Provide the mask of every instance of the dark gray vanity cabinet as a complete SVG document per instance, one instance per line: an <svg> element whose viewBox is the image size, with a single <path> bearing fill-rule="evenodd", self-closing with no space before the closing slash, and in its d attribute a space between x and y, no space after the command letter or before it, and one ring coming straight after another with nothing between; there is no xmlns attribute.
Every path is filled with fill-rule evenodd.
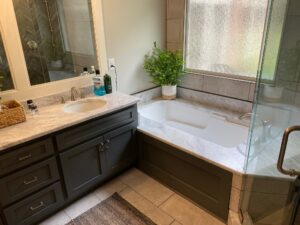
<svg viewBox="0 0 300 225"><path fill-rule="evenodd" d="M9 208L4 209L4 213L6 217L7 223L10 225L29 225L34 224L42 218L44 218L54 212L63 205L64 201L63 195L60 183L56 183L44 189L13 205L8 207Z"/></svg>
<svg viewBox="0 0 300 225"><path fill-rule="evenodd" d="M52 213L63 205L64 200L62 187L60 181L57 162L55 155L55 148L51 137L46 137L17 147L6 151L2 151L0 157L0 207L2 212L4 225L29 225L34 224L42 218Z"/></svg>
<svg viewBox="0 0 300 225"><path fill-rule="evenodd" d="M136 130L136 126L132 124L118 129L104 135L104 149L106 162L105 167L105 171L106 170L108 174L115 174L125 169L134 162L137 158L137 145L135 136Z"/></svg>
<svg viewBox="0 0 300 225"><path fill-rule="evenodd" d="M60 159L67 192L69 198L75 197L81 194L81 193L103 181L105 177L103 172L104 158L104 150L103 137L100 137L84 143L72 148L65 152L60 154Z"/></svg>
<svg viewBox="0 0 300 225"><path fill-rule="evenodd" d="M0 152L0 215L2 215L3 225L33 225L44 219L85 194L132 165L137 159L137 145L135 136L137 124L137 106L133 105L115 112L81 123L46 136L37 140L33 140L27 143Z"/></svg>
<svg viewBox="0 0 300 225"><path fill-rule="evenodd" d="M62 132L55 137L58 147L60 160L68 198L71 199L75 198L96 186L105 180L129 166L136 160L137 152L135 137L135 133L137 125L137 108L134 106L105 117L93 120L81 125L78 125Z"/></svg>
<svg viewBox="0 0 300 225"><path fill-rule="evenodd" d="M67 191L68 197L73 198L94 187L110 176L116 174L131 165L137 159L137 151L135 137L136 126L133 124L128 125L112 131L99 137L83 143L60 154L61 165Z"/></svg>

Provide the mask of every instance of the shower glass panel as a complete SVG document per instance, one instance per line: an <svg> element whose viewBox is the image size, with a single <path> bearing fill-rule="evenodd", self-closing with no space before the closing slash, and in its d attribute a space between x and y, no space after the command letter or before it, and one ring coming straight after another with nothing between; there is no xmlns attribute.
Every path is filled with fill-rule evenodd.
<svg viewBox="0 0 300 225"><path fill-rule="evenodd" d="M0 35L0 92L3 91L14 89L13 81L12 80L10 71L4 47L1 34ZM1 93L0 96L1 98Z"/></svg>
<svg viewBox="0 0 300 225"><path fill-rule="evenodd" d="M300 124L300 31L299 27L300 21L300 4L299 0L275 0L270 2L270 8L265 47L263 54L261 69L257 83L257 89L256 98L254 105L251 132L249 140L249 148L246 169L248 175L245 182L243 201L242 208L245 218L250 218L254 224L283 225L289 225L294 224L292 220L296 210L300 195L296 192L298 184L295 181L296 177L284 175L277 168L277 164L282 142L282 138L286 128ZM293 132L289 138L283 165L284 168L300 171L300 132Z"/></svg>
<svg viewBox="0 0 300 225"><path fill-rule="evenodd" d="M79 76L82 71L83 67L88 67L92 65L98 67L97 57L95 51L95 42L94 37L91 4L91 0L13 0L14 7L26 62L31 85L35 85L53 81L71 78Z"/></svg>

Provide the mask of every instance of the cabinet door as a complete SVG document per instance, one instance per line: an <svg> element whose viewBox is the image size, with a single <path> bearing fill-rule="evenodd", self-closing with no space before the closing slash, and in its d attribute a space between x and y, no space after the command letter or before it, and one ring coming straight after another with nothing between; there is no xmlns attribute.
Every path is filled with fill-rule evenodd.
<svg viewBox="0 0 300 225"><path fill-rule="evenodd" d="M103 156L102 158L103 150L103 137L99 137L72 148L65 152L60 154L60 158L67 192L69 198L75 197L79 195L92 188L101 182L104 178L102 166L103 164Z"/></svg>
<svg viewBox="0 0 300 225"><path fill-rule="evenodd" d="M117 129L109 133L104 136L105 142L104 140L104 145L106 160L106 165L107 173L111 175L121 171L133 163L137 158L137 153L136 140L135 136L136 128L134 125L129 125L124 127Z"/></svg>

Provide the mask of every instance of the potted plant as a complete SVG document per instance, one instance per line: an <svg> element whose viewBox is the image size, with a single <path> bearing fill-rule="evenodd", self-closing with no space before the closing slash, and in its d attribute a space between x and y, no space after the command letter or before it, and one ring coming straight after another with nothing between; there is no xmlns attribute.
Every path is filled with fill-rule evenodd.
<svg viewBox="0 0 300 225"><path fill-rule="evenodd" d="M154 84L162 86L162 97L165 99L175 99L177 92L177 86L180 82L180 78L183 73L183 65L184 63L182 53L178 51L172 52L167 50L163 50L157 47L155 42L153 48L152 53L145 56L144 65L145 70L149 73L151 77Z"/></svg>

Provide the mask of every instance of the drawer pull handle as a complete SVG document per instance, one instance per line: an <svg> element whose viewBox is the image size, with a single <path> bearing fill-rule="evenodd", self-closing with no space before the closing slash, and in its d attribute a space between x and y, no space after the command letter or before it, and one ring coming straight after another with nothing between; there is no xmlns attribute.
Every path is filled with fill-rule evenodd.
<svg viewBox="0 0 300 225"><path fill-rule="evenodd" d="M35 206L31 206L30 209L32 211L34 211L44 206L44 202L41 201L39 204L40 205Z"/></svg>
<svg viewBox="0 0 300 225"><path fill-rule="evenodd" d="M33 179L28 181L25 180L23 183L26 185L28 185L34 183L38 181L38 177L34 176L36 177L33 177Z"/></svg>
<svg viewBox="0 0 300 225"><path fill-rule="evenodd" d="M19 161L23 161L28 159L32 157L31 153L30 155L29 153L28 155L21 157L18 158Z"/></svg>

